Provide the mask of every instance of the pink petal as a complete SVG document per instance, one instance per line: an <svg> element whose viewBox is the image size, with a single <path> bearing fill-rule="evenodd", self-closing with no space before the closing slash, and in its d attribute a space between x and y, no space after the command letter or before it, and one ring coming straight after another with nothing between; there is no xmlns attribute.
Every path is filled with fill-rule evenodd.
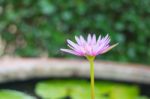
<svg viewBox="0 0 150 99"><path fill-rule="evenodd" d="M79 48L81 52L80 53L84 55L86 54L86 51L84 47L83 46L79 46L81 47Z"/></svg>
<svg viewBox="0 0 150 99"><path fill-rule="evenodd" d="M70 48L74 51L80 54L84 54L85 53L82 49L81 51L81 47L79 45L78 49L77 49L73 47L68 44L69 49Z"/></svg>
<svg viewBox="0 0 150 99"><path fill-rule="evenodd" d="M105 44L108 44L110 42L110 38L111 37L107 36L105 38Z"/></svg>
<svg viewBox="0 0 150 99"><path fill-rule="evenodd" d="M92 42L91 44L96 44L96 35L94 33L93 35L91 43Z"/></svg>
<svg viewBox="0 0 150 99"><path fill-rule="evenodd" d="M100 48L99 44L95 44L97 45L93 46L93 51L92 53L95 57L100 49L99 46Z"/></svg>
<svg viewBox="0 0 150 99"><path fill-rule="evenodd" d="M105 42L106 40L110 40L110 38L108 34L104 37Z"/></svg>
<svg viewBox="0 0 150 99"><path fill-rule="evenodd" d="M76 49L68 44L68 47L72 49L73 50L74 50Z"/></svg>
<svg viewBox="0 0 150 99"><path fill-rule="evenodd" d="M60 49L61 51L65 52L79 56L82 56L80 54L72 50L66 49Z"/></svg>
<svg viewBox="0 0 150 99"><path fill-rule="evenodd" d="M85 45L86 43L85 39L82 37L84 36L80 36L80 41L82 45Z"/></svg>
<svg viewBox="0 0 150 99"><path fill-rule="evenodd" d="M100 44L99 45L103 44L103 42L106 46L110 41L110 39L108 35L108 34L98 42L96 42Z"/></svg>
<svg viewBox="0 0 150 99"><path fill-rule="evenodd" d="M101 34L98 38L97 43L100 42L101 38Z"/></svg>
<svg viewBox="0 0 150 99"><path fill-rule="evenodd" d="M78 49L79 46L75 43L70 40L67 40L68 44L73 47L73 48Z"/></svg>
<svg viewBox="0 0 150 99"><path fill-rule="evenodd" d="M118 44L119 43L115 44L109 47L105 50L101 52L101 54L105 53L112 49L113 48L118 45Z"/></svg>
<svg viewBox="0 0 150 99"><path fill-rule="evenodd" d="M85 47L86 54L91 55L92 55L92 47L87 44Z"/></svg>
<svg viewBox="0 0 150 99"><path fill-rule="evenodd" d="M68 44L69 47L75 51L81 54L83 54L83 50L82 52L81 47L70 40L67 40Z"/></svg>
<svg viewBox="0 0 150 99"><path fill-rule="evenodd" d="M81 46L81 42L80 39L76 36L75 35L75 39L79 46L80 44Z"/></svg>
<svg viewBox="0 0 150 99"><path fill-rule="evenodd" d="M99 51L105 47L105 43L101 43L99 46Z"/></svg>
<svg viewBox="0 0 150 99"><path fill-rule="evenodd" d="M88 44L90 44L92 39L91 34L89 34L87 40Z"/></svg>

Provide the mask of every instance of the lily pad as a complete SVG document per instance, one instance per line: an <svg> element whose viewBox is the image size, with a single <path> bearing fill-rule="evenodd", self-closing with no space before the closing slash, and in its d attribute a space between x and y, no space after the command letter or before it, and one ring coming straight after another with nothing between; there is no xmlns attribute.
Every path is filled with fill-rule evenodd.
<svg viewBox="0 0 150 99"><path fill-rule="evenodd" d="M113 86L113 87L110 94L110 99L121 99L119 98L124 99L136 99L138 97L139 93L139 88L137 86L125 85L117 85Z"/></svg>
<svg viewBox="0 0 150 99"><path fill-rule="evenodd" d="M0 90L0 99L37 99L33 97L24 93L18 91L12 90Z"/></svg>
<svg viewBox="0 0 150 99"><path fill-rule="evenodd" d="M47 81L39 82L36 86L36 94L42 98L47 99L59 99L70 95L71 99L91 99L90 86L90 82L85 80L49 80L51 81ZM133 85L121 84L110 82L100 81L96 81L95 84L95 98L98 99L137 99L138 96L139 98L139 90L138 86Z"/></svg>
<svg viewBox="0 0 150 99"><path fill-rule="evenodd" d="M149 99L149 97L145 96L140 96L135 99Z"/></svg>
<svg viewBox="0 0 150 99"><path fill-rule="evenodd" d="M38 95L43 98L59 98L63 97L70 96L74 95L74 93L78 93L78 95L85 93L85 89L83 88L88 88L88 86L86 82L84 81L68 81L60 80L56 80L54 81L47 81L38 83L36 87L36 90L35 90L37 94Z"/></svg>

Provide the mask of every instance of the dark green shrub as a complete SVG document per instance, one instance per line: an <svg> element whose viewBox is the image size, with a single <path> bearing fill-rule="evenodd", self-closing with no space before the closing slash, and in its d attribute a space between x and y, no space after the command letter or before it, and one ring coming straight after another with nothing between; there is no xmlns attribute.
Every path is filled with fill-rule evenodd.
<svg viewBox="0 0 150 99"><path fill-rule="evenodd" d="M105 59L123 61L137 62L142 63L149 64L150 54L150 38L149 34L150 30L150 0L0 0L0 29L1 37L6 44L5 49L3 54L10 54L22 56L40 56L47 55L51 57L63 57L69 55L63 55L59 53L59 48L64 47L66 38L73 39L74 35L81 35L79 34L85 35L90 32L99 34L106 35L106 33L109 33L112 39L112 43L119 42L119 45L109 53L102 56L101 59Z"/></svg>

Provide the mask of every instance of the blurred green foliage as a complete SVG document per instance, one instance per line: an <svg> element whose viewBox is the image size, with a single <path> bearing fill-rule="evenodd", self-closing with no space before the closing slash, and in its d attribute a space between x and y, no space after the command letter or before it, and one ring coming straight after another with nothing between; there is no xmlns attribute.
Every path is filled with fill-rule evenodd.
<svg viewBox="0 0 150 99"><path fill-rule="evenodd" d="M137 62L141 63L150 64L150 29L150 0L0 0L0 34L1 40L5 46L3 52L0 52L2 55L9 54L22 56L29 57L43 56L56 57L65 57L69 55L60 54L59 50L61 47L65 47L65 41L67 38L74 39L74 35L86 35L89 33L96 33L97 37L100 34L105 35L109 33L112 39L112 43L119 42L119 45L110 52L100 57L102 59L114 60L126 62Z"/></svg>

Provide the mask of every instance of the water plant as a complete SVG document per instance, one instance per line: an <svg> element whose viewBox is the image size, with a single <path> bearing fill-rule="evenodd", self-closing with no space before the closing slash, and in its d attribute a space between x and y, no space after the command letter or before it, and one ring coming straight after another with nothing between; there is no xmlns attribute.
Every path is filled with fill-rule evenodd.
<svg viewBox="0 0 150 99"><path fill-rule="evenodd" d="M94 60L97 55L100 55L107 52L116 46L118 44L110 45L110 38L108 34L104 37L101 36L101 35L97 38L99 39L96 39L96 35L94 34L92 35L90 34L89 33L86 41L83 36L78 36L80 37L75 36L76 43L75 43L68 39L67 42L70 49L61 49L61 51L65 52L79 56L83 56L86 57L90 64L90 71L91 87L91 99L95 99L94 81Z"/></svg>

